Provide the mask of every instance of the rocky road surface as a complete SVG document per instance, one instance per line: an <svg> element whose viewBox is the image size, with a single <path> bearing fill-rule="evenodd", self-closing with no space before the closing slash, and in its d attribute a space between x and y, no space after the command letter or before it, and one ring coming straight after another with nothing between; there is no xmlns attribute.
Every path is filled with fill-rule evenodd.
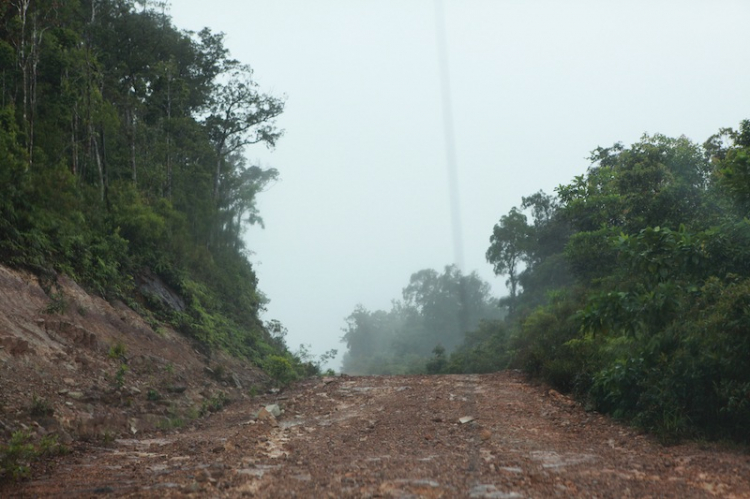
<svg viewBox="0 0 750 499"><path fill-rule="evenodd" d="M487 375L319 378L304 382L284 392L230 404L226 409L177 432L144 435L81 448L57 461L34 480L0 489L2 497L359 497L412 498L661 497L750 497L750 455L745 451L692 443L668 447L595 413L587 413L572 400L552 390L529 384L516 372ZM264 411L256 418L252 417L262 406L276 404L284 411L277 419Z"/></svg>

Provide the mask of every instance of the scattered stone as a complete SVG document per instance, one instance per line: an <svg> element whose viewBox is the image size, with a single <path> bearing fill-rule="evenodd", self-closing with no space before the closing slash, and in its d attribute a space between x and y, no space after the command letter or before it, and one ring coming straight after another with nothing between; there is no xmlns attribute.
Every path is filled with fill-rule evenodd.
<svg viewBox="0 0 750 499"><path fill-rule="evenodd" d="M282 412L280 408L277 404L273 404L265 406L265 410L272 414L275 418L281 417L280 416Z"/></svg>
<svg viewBox="0 0 750 499"><path fill-rule="evenodd" d="M470 416L465 416L460 418L459 418L458 422L461 424L466 424L474 421L475 419L474 417Z"/></svg>
<svg viewBox="0 0 750 499"><path fill-rule="evenodd" d="M487 429L483 429L480 433L480 436L482 440L486 441L490 439L492 435L492 433L491 431Z"/></svg>
<svg viewBox="0 0 750 499"><path fill-rule="evenodd" d="M233 373L232 374L231 376L236 388L240 389L244 388L243 387L237 375Z"/></svg>
<svg viewBox="0 0 750 499"><path fill-rule="evenodd" d="M571 408L576 406L576 402L572 399L560 393L553 389L548 390L548 394L553 400Z"/></svg>
<svg viewBox="0 0 750 499"><path fill-rule="evenodd" d="M198 472L195 477L195 480L200 483L203 483L211 480L211 474L207 469L203 469Z"/></svg>
<svg viewBox="0 0 750 499"><path fill-rule="evenodd" d="M60 429L58 433L58 442L65 445L69 445L73 443L73 439L70 434L66 431L62 429Z"/></svg>
<svg viewBox="0 0 750 499"><path fill-rule="evenodd" d="M499 467L498 470L510 473L518 474L523 473L523 469L519 467Z"/></svg>
<svg viewBox="0 0 750 499"><path fill-rule="evenodd" d="M277 426L278 424L274 415L264 407L258 413L256 417L258 421L265 421L269 422L272 426Z"/></svg>
<svg viewBox="0 0 750 499"><path fill-rule="evenodd" d="M184 488L185 491L189 493L197 493L200 489L200 487L196 481Z"/></svg>
<svg viewBox="0 0 750 499"><path fill-rule="evenodd" d="M83 392L76 391L72 391L67 393L67 396L73 399L78 400L82 400L85 396Z"/></svg>

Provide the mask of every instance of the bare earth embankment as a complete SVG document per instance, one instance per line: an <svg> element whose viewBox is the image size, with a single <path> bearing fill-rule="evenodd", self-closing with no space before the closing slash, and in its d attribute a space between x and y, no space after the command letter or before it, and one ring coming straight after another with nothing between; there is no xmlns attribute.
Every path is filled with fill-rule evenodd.
<svg viewBox="0 0 750 499"><path fill-rule="evenodd" d="M519 374L508 372L489 375L381 377L343 377L309 380L283 393L235 403L225 410L176 433L113 441L108 447L92 446L60 458L46 475L3 491L3 495L26 497L277 497L425 497L516 498L549 497L750 497L750 456L742 452L691 444L667 447L595 413L588 413L562 394L526 383ZM252 416L264 404L278 404L285 412L278 418Z"/></svg>

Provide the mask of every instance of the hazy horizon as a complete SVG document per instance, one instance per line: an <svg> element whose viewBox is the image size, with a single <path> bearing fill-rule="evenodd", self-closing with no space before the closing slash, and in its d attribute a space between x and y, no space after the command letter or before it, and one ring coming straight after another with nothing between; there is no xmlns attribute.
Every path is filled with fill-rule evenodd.
<svg viewBox="0 0 750 499"><path fill-rule="evenodd" d="M441 270L454 259L434 1L386 1L220 0L209 5L195 0L181 0L170 7L175 26L196 31L206 26L226 33L226 44L234 57L251 66L262 90L288 99L279 123L286 131L273 152L257 146L245 151L250 162L279 169L281 179L257 200L266 228L251 227L246 237L262 290L271 300L263 319L279 319L289 330L288 343L293 350L305 342L317 353L346 347L339 340L345 319L359 302L369 309L387 309L415 271L426 268ZM750 85L750 72L744 23L750 16L750 2L595 2L445 1L445 21L463 245L464 273L477 271L498 296L506 293L503 277L495 277L484 257L493 225L525 196L541 190L548 192L586 171L589 151L621 141L629 146L645 133L687 137L700 143L723 127L735 127L750 114L741 104Z"/></svg>

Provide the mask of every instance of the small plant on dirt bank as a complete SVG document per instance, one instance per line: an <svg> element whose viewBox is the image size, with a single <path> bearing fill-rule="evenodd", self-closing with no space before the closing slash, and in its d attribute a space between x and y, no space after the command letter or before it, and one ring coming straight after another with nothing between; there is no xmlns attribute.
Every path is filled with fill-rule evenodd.
<svg viewBox="0 0 750 499"><path fill-rule="evenodd" d="M265 372L274 379L283 385L286 385L298 379L299 376L292 366L290 360L285 357L277 355L271 355L264 360L263 367Z"/></svg>
<svg viewBox="0 0 750 499"><path fill-rule="evenodd" d="M30 464L36 458L37 454L35 447L30 442L30 434L22 431L14 432L7 445L0 445L0 478L18 480L29 477L30 472Z"/></svg>
<svg viewBox="0 0 750 499"><path fill-rule="evenodd" d="M127 348L120 340L113 345L109 348L108 356L110 359L117 360L124 362L126 361Z"/></svg>
<svg viewBox="0 0 750 499"><path fill-rule="evenodd" d="M208 400L204 400L200 411L200 415L204 416L212 412L218 412L231 402L227 395L222 391L221 391L211 396Z"/></svg>
<svg viewBox="0 0 750 499"><path fill-rule="evenodd" d="M64 314L68 309L68 303L62 291L51 292L50 297L51 301L44 307L43 312L45 314L51 315L58 314Z"/></svg>
<svg viewBox="0 0 750 499"><path fill-rule="evenodd" d="M36 395L33 395L31 405L29 409L30 416L37 417L52 416L54 413L54 409L51 405L46 399L37 397Z"/></svg>
<svg viewBox="0 0 750 499"><path fill-rule="evenodd" d="M114 380L115 384L117 388L122 388L125 383L125 374L128 368L126 364L121 364L116 372Z"/></svg>
<svg viewBox="0 0 750 499"><path fill-rule="evenodd" d="M185 424L185 418L181 415L178 412L174 407L170 407L167 415L156 423L156 427L163 430L169 430L177 428L182 428Z"/></svg>
<svg viewBox="0 0 750 499"><path fill-rule="evenodd" d="M15 481L30 477L30 466L32 462L46 456L52 456L67 453L68 449L57 442L57 436L51 435L43 437L37 446L33 443L30 433L23 431L18 431L12 434L11 438L7 444L0 444L0 482L7 480Z"/></svg>

